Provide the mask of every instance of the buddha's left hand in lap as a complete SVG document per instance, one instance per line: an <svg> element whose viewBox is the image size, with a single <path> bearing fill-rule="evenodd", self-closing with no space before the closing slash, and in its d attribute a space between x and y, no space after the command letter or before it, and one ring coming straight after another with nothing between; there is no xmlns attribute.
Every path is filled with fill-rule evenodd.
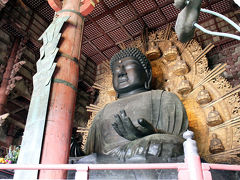
<svg viewBox="0 0 240 180"><path fill-rule="evenodd" d="M134 140L118 148L113 151L113 155L119 158L120 159L125 160L130 159L136 157L140 158L138 157L146 158L146 156L159 156L159 154L161 151L162 142L161 141L157 141L155 135L151 135L149 136L148 136Z"/></svg>
<svg viewBox="0 0 240 180"><path fill-rule="evenodd" d="M128 160L136 160L139 158L147 159L145 158L149 157L158 157L160 156L164 158L171 157L175 155L177 153L174 151L178 151L181 149L179 145L183 143L184 140L180 137L174 135L157 133L155 134L150 135L131 141L124 145L120 146L112 151L112 155L121 159L125 161ZM169 147L172 147L174 146L176 147L172 149Z"/></svg>

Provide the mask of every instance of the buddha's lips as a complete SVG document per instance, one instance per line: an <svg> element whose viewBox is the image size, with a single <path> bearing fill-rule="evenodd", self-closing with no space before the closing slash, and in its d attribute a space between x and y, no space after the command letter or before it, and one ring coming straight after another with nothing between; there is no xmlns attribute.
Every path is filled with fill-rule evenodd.
<svg viewBox="0 0 240 180"><path fill-rule="evenodd" d="M125 74L124 76L120 76L118 79L119 83L122 83L128 81L128 78Z"/></svg>

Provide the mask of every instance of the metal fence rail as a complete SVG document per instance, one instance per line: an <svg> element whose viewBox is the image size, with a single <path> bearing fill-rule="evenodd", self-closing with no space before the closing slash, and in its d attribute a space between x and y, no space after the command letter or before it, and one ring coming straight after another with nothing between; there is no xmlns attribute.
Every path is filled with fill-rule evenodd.
<svg viewBox="0 0 240 180"><path fill-rule="evenodd" d="M46 164L28 165L6 164L0 164L0 169L5 170L13 169L16 170L77 170L76 174L75 179L87 180L88 176L89 170L129 170L146 169L144 170L151 169L177 169L178 171L178 176L179 180L195 179L198 180L210 180L212 179L210 171L209 172L210 169L221 170L240 171L240 165L213 164L203 163L196 170L197 175L190 171L192 170L193 164L188 164L189 160L190 159L185 159L185 163L159 163L137 164ZM201 174L202 172L203 176L202 177L198 175L197 174ZM198 159L193 157L194 161Z"/></svg>
<svg viewBox="0 0 240 180"><path fill-rule="evenodd" d="M192 140L193 134L190 130L183 134L186 140L183 145L184 147L184 152L185 158L183 163L155 163L133 164L43 164L29 165L7 164L0 164L0 170L12 170L10 169L19 170L76 170L75 179L78 180L88 180L89 170L135 170L166 169L178 169L178 180L212 180L210 169L236 171L240 171L240 165L213 164L205 163L201 163L200 157L197 152L196 141Z"/></svg>

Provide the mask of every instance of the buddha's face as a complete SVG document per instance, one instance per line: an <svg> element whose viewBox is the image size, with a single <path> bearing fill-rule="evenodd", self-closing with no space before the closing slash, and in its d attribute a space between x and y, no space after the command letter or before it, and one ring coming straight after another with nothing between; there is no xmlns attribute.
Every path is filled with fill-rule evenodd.
<svg viewBox="0 0 240 180"><path fill-rule="evenodd" d="M213 139L216 139L217 138L217 134L213 133L212 135Z"/></svg>
<svg viewBox="0 0 240 180"><path fill-rule="evenodd" d="M145 83L147 80L146 72L145 71L140 63L132 57L128 57L118 61L116 61L113 66L113 86L115 90L118 94L125 93L127 93L131 91L139 89L144 88Z"/></svg>

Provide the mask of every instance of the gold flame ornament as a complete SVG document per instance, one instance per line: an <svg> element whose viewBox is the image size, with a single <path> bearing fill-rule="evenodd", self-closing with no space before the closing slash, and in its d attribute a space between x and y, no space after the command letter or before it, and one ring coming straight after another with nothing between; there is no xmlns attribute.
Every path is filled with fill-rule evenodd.
<svg viewBox="0 0 240 180"><path fill-rule="evenodd" d="M113 87L109 89L108 88L107 93L108 95L114 97L116 97L116 92Z"/></svg>

